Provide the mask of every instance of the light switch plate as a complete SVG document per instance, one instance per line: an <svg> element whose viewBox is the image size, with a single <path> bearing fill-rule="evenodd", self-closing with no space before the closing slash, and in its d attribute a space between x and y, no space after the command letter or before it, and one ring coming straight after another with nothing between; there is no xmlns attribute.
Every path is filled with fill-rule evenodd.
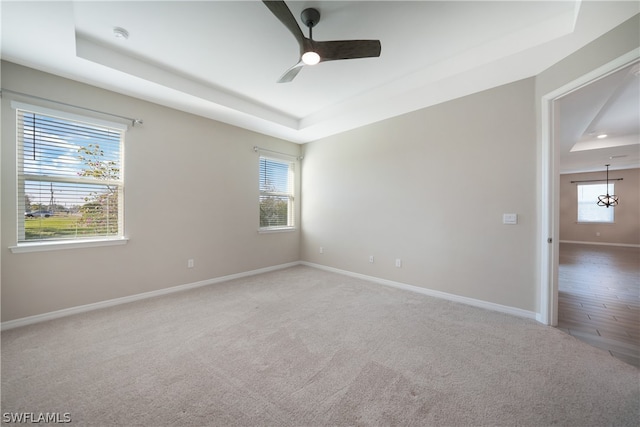
<svg viewBox="0 0 640 427"><path fill-rule="evenodd" d="M504 213L503 216L503 224L514 225L518 223L518 215L515 213Z"/></svg>

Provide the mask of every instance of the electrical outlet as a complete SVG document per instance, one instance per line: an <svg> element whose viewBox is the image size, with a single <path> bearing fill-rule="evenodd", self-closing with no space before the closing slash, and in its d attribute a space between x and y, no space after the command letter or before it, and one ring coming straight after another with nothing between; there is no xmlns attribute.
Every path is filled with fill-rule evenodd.
<svg viewBox="0 0 640 427"><path fill-rule="evenodd" d="M319 248L319 253L322 254L324 253L324 248L322 247Z"/></svg>
<svg viewBox="0 0 640 427"><path fill-rule="evenodd" d="M194 259L188 259L187 266L189 268L194 268Z"/></svg>
<svg viewBox="0 0 640 427"><path fill-rule="evenodd" d="M401 258L400 260L399 258L395 260L395 266L399 268L402 267L402 263Z"/></svg>
<svg viewBox="0 0 640 427"><path fill-rule="evenodd" d="M370 263L374 263L374 256L372 255L370 256L369 257L369 261Z"/></svg>

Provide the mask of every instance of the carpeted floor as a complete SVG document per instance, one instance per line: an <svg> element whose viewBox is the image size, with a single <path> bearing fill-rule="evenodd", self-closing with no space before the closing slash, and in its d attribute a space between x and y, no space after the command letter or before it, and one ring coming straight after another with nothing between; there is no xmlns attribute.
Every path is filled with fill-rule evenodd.
<svg viewBox="0 0 640 427"><path fill-rule="evenodd" d="M167 425L274 426L368 425L493 426L572 426L637 425L640 418L640 371L562 332L525 319L440 300L304 266L277 271L2 332L2 421L8 413L54 413L70 417L73 425L163 426Z"/></svg>

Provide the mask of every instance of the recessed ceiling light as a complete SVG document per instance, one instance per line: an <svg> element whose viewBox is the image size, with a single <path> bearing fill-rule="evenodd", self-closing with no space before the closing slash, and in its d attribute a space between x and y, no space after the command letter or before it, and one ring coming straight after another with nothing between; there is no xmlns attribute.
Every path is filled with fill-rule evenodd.
<svg viewBox="0 0 640 427"><path fill-rule="evenodd" d="M119 27L114 27L113 29L113 33L116 38L123 39L125 40L128 39L129 35L128 31L123 28Z"/></svg>
<svg viewBox="0 0 640 427"><path fill-rule="evenodd" d="M597 135L597 137L598 139L602 139L607 138L608 135L606 134L601 134Z"/></svg>

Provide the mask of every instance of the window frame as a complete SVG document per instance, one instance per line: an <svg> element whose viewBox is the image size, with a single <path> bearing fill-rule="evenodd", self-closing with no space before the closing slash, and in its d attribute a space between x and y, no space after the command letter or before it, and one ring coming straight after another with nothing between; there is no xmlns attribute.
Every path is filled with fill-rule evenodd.
<svg viewBox="0 0 640 427"><path fill-rule="evenodd" d="M298 160L289 156L273 154L263 154L261 153L258 158L258 182L259 193L258 204L258 233L268 233L294 231L296 230L296 176ZM265 191L261 189L260 179L263 177L260 172L261 166L263 160L287 165L287 182L288 192L276 191ZM287 197L287 225L265 226L261 225L260 207L262 198L265 197Z"/></svg>
<svg viewBox="0 0 640 427"><path fill-rule="evenodd" d="M614 183L609 181L608 185L605 182L597 184L592 183L586 184L576 184L576 224L615 224L615 207L607 207L597 206L597 194L593 199L593 205L600 209L606 209L610 216L611 220L586 220L580 215L581 209L585 202L581 203L581 187L603 187L604 192L608 192L610 194L614 194ZM598 193L598 195L603 194L602 190L595 192L592 194Z"/></svg>
<svg viewBox="0 0 640 427"><path fill-rule="evenodd" d="M12 101L11 106L15 111L16 151L16 237L16 244L8 249L13 253L18 253L101 246L108 246L126 244L129 239L125 236L124 217L124 193L125 189L124 174L124 156L125 134L128 129L127 125L97 118L20 102ZM20 128L24 114L28 115L33 114L49 118L78 123L82 126L106 129L119 133L119 140L117 148L117 157L118 176L116 180L103 181L98 178L88 178L84 176L73 177L46 173L36 174L25 169L23 129ZM49 239L35 239L27 240L25 233L25 214L27 210L25 205L26 181L35 182L41 182L82 187L94 186L115 187L115 192L117 199L117 232L113 234L97 234L64 238L59 236Z"/></svg>

